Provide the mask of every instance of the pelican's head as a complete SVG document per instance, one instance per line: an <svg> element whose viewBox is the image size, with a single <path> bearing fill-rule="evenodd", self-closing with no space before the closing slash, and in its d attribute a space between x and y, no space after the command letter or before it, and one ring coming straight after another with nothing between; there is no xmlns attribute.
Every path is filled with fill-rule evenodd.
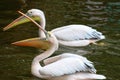
<svg viewBox="0 0 120 80"><path fill-rule="evenodd" d="M34 20L37 21L41 21L39 22L43 21L42 22L44 21L45 23L45 19L44 12L38 9L31 9L27 11L26 15L30 17ZM20 16L20 17L16 19L8 25L3 29L4 31L14 27L21 24L25 23L30 22L30 20L23 16Z"/></svg>
<svg viewBox="0 0 120 80"><path fill-rule="evenodd" d="M28 10L26 14L30 16L44 16L44 12L38 9L31 9L29 10Z"/></svg>

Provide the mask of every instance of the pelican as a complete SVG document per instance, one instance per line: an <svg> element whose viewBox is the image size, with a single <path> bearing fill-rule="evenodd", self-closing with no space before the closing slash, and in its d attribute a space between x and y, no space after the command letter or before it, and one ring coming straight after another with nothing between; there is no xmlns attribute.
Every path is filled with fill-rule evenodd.
<svg viewBox="0 0 120 80"><path fill-rule="evenodd" d="M102 75L98 74L96 74L96 69L94 67L93 63L86 58L76 54L70 53L63 53L60 55L58 55L53 57L47 58L50 56L58 49L58 41L54 35L55 34L49 34L49 36L46 41L43 40L43 42L48 42L51 43L50 47L44 52L34 58L32 62L31 69L31 73L35 76L39 78L51 80L81 80L85 79L86 80L91 79L89 80L94 79L106 79L106 77ZM18 44L23 45L24 45L23 41L25 40L21 41L20 41L12 43L13 44L19 46ZM41 66L40 63L42 61L43 61L45 65L46 66ZM35 47L33 43L33 45L27 44L28 46ZM43 45L38 44L41 46ZM27 40L25 41L26 43L27 41ZM41 41L42 43L42 40L40 40ZM38 47L37 45L36 47Z"/></svg>
<svg viewBox="0 0 120 80"><path fill-rule="evenodd" d="M101 32L97 31L97 30L85 25L72 24L72 25L63 26L63 27L56 28L50 31L56 36L56 39L57 37L59 43L66 46L76 47L85 46L89 45L91 43L95 43L95 42L100 40L105 39L105 37ZM35 20L40 21L40 24L44 30L45 28L46 22L44 12L42 10L36 9L31 9L27 11L26 15L33 18ZM31 21L28 19L27 19L23 16L22 16L18 18L11 23L3 29L6 30L7 30L18 25ZM44 31L43 33L40 29L39 31L39 34L40 38L44 38L45 36Z"/></svg>
<svg viewBox="0 0 120 80"><path fill-rule="evenodd" d="M40 39L40 42L44 41L42 42L47 43L45 42L50 43L50 47L45 51L34 58L32 62L31 69L31 73L35 76L39 78L47 79L52 80L81 80L86 79L84 80L89 79L106 79L106 77L102 75L96 74L96 69L94 67L93 62L90 61L86 58L82 56L76 54L70 53L62 53L61 55L53 56L55 57L50 57L57 49L58 51L59 43L55 35L44 30L45 36L47 36L46 39ZM17 44L18 46L18 43L24 45L24 44L20 42L25 42L23 41L19 41L17 42L11 43L15 45ZM45 65L46 66L41 66L40 63L42 61L43 61ZM34 46L36 45L32 46L32 44L28 44L28 46L36 47ZM39 24L39 29L40 27L42 31L42 29L40 25ZM38 45L42 46L41 44ZM27 41L26 39L25 43ZM43 46L45 46L44 44Z"/></svg>

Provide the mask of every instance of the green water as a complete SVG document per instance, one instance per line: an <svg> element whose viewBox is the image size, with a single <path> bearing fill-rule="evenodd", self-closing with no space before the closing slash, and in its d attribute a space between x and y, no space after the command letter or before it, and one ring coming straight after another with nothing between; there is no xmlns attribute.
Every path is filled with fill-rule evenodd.
<svg viewBox="0 0 120 80"><path fill-rule="evenodd" d="M100 0L97 1L93 0L62 0L27 0L25 4L24 0L18 0L20 1L13 0L12 2L7 0L2 1L0 1L1 5L0 6L0 54L0 80L43 80L41 79L35 78L35 77L31 75L30 69L32 60L36 55L40 53L37 49L33 48L23 47L19 47L11 45L12 42L24 39L38 36L38 28L33 25L35 24L30 23L21 25L17 27L7 31L6 32L2 31L3 27L4 27L15 19L20 16L16 11L19 10L23 10L21 11L25 12L29 9L33 8L37 8L43 10L45 13L47 21L47 25L45 29L50 30L54 28L70 24L84 24L92 27L102 32L106 37L106 39L99 42L99 43L103 43L106 45L100 46L94 45L90 45L85 47L73 48L62 48L58 51L54 53L57 54L64 52L74 52L74 50L82 50L86 52L87 54L83 55L85 56L90 60L94 62L95 68L96 68L98 72L97 73L105 75L107 78L107 80L120 80L120 28L120 15L119 17L120 11L120 2L113 0L115 1L109 0L111 1L104 0L106 1ZM75 53L80 54L79 52L75 52Z"/></svg>

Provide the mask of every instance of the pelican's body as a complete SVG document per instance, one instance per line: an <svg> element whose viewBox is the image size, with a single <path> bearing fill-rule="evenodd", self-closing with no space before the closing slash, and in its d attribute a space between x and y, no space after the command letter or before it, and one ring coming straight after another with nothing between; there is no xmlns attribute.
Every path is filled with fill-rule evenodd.
<svg viewBox="0 0 120 80"><path fill-rule="evenodd" d="M72 24L74 25L69 25L61 27L51 30L51 32L55 35L58 40L60 44L67 46L77 47L80 46L86 46L90 44L91 43L95 43L95 42L106 38L104 37L106 36L102 35L102 33L88 26L82 25ZM45 28L46 22L44 13L43 12L43 11L36 9L30 9L32 10L28 10L27 15L29 16L36 17L36 16L40 18L40 24L44 30ZM19 23L17 25L17 22L16 24L14 20L13 23L12 23L3 29L5 30L10 28L10 26L15 26L23 23L25 22ZM40 29L39 32L40 38L44 38L45 36L44 31L43 33ZM22 19L24 18L20 18L20 20ZM16 25L13 25L14 24Z"/></svg>

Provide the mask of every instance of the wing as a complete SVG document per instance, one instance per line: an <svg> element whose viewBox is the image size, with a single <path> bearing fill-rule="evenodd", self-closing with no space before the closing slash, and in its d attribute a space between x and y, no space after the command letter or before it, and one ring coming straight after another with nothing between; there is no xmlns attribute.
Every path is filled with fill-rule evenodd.
<svg viewBox="0 0 120 80"><path fill-rule="evenodd" d="M42 70L38 71L41 72L39 73L43 75L56 76L61 76L66 74L70 74L82 71L91 71L89 70L94 68L90 67L91 65L94 66L90 63L92 62L88 63L90 61L87 60L87 62L85 61L84 62L83 59L80 59L79 57L73 56L75 57L69 56L65 57L67 56L64 57L61 59L55 62L48 65L44 66ZM82 58L84 58L84 59L85 60L87 59L85 58L83 56Z"/></svg>
<svg viewBox="0 0 120 80"><path fill-rule="evenodd" d="M52 30L52 31L57 38L61 40L70 41L78 40L82 40L97 39L104 39L105 37L106 36L102 35L102 33L97 31L94 29L90 27L83 25L67 25L69 26L65 26L58 28Z"/></svg>

